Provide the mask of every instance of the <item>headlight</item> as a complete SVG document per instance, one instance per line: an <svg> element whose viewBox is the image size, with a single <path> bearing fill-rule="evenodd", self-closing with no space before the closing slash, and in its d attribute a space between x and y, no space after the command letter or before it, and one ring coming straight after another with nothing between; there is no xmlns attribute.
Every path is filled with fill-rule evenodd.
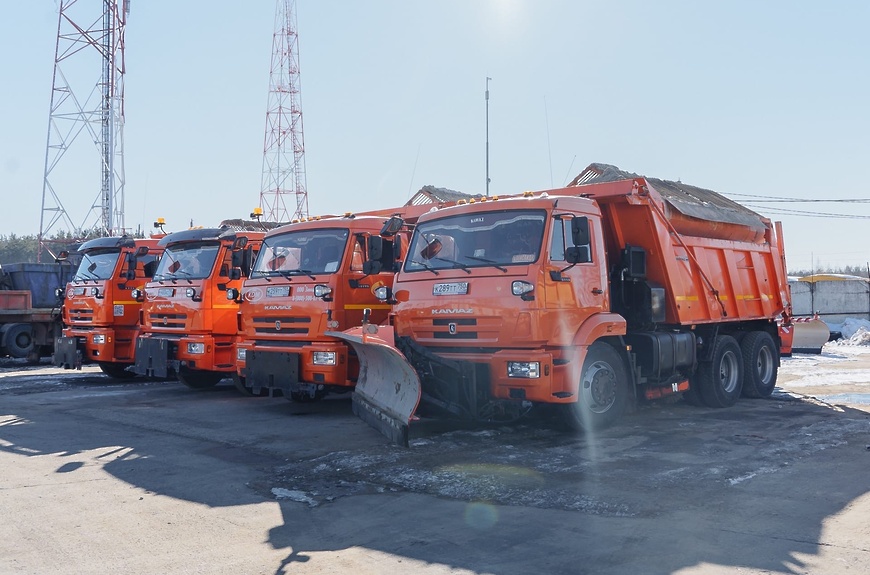
<svg viewBox="0 0 870 575"><path fill-rule="evenodd" d="M522 378L531 379L540 377L540 362L508 362L507 365L508 377L513 378Z"/></svg>
<svg viewBox="0 0 870 575"><path fill-rule="evenodd" d="M226 296L227 300L234 301L238 299L239 295L239 290L236 288L228 288L226 291Z"/></svg>
<svg viewBox="0 0 870 575"><path fill-rule="evenodd" d="M385 286L382 286L375 289L374 294L377 299L381 301L385 301L389 299L391 295L391 291L389 287Z"/></svg>
<svg viewBox="0 0 870 575"><path fill-rule="evenodd" d="M95 287L92 287L89 291L89 292L92 297L96 297L99 296L99 288Z"/></svg>
<svg viewBox="0 0 870 575"><path fill-rule="evenodd" d="M54 293L55 293L56 298L61 299L65 299L65 290L66 289L58 287L60 288L56 288Z"/></svg>
<svg viewBox="0 0 870 575"><path fill-rule="evenodd" d="M143 295L142 291L138 288L137 288L133 290L132 290L131 294L134 300L139 301L141 301Z"/></svg>
<svg viewBox="0 0 870 575"><path fill-rule="evenodd" d="M92 343L97 344L104 344L106 340L106 336L104 335L93 335L92 338Z"/></svg>
<svg viewBox="0 0 870 575"><path fill-rule="evenodd" d="M319 284L314 286L314 293L315 297L322 298L328 296L332 293L332 289L326 285Z"/></svg>
<svg viewBox="0 0 870 575"><path fill-rule="evenodd" d="M237 348L237 360L240 361L246 361L246 352L247 350L243 348Z"/></svg>
<svg viewBox="0 0 870 575"><path fill-rule="evenodd" d="M528 293L534 291L534 285L528 282L524 281L514 281L511 285L512 294L516 296L520 296Z"/></svg>
<svg viewBox="0 0 870 575"><path fill-rule="evenodd" d="M320 352L314 351L312 360L314 365L336 365L336 352Z"/></svg>
<svg viewBox="0 0 870 575"><path fill-rule="evenodd" d="M186 296L190 298L193 298L196 294L195 288L191 287L187 287L185 291Z"/></svg>
<svg viewBox="0 0 870 575"><path fill-rule="evenodd" d="M187 354L205 354L205 343L187 343Z"/></svg>

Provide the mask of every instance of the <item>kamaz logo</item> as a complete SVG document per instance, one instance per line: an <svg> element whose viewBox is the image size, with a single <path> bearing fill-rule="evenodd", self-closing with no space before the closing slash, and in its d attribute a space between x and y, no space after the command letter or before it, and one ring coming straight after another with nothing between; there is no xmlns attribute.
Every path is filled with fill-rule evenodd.
<svg viewBox="0 0 870 575"><path fill-rule="evenodd" d="M266 310L290 310L292 306L288 305L268 305L263 307Z"/></svg>
<svg viewBox="0 0 870 575"><path fill-rule="evenodd" d="M156 309L172 309L174 305L170 304L160 304L156 306Z"/></svg>
<svg viewBox="0 0 870 575"><path fill-rule="evenodd" d="M473 309L433 309L430 311L434 314L474 314Z"/></svg>

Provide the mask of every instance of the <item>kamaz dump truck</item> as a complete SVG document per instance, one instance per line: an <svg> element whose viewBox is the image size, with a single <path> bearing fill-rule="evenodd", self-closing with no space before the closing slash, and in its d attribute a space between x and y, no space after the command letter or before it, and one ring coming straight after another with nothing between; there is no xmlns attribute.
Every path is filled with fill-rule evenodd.
<svg viewBox="0 0 870 575"><path fill-rule="evenodd" d="M682 392L690 402L715 407L731 406L740 396L767 397L774 390L779 362L780 339L777 323L789 306L781 226L711 191L684 184L637 176L607 165L593 164L568 187L504 199L459 205L421 216L392 289L380 289L381 300L394 306L391 326L370 325L334 335L354 344L360 359L360 375L354 396L354 411L394 440L407 446L409 422L418 406L474 420L494 421L518 418L537 404L555 404L570 426L589 430L612 423L637 399Z"/></svg>
<svg viewBox="0 0 870 575"><path fill-rule="evenodd" d="M54 364L68 369L81 367L82 363L96 362L104 373L113 378L127 378L135 376L126 369L133 364L134 346L139 329L141 303L134 294L154 275L162 250L157 237L137 238L124 236L92 239L81 245L76 253L81 259L74 276L59 294L64 299L63 310L64 329L62 337L55 339Z"/></svg>
<svg viewBox="0 0 870 575"><path fill-rule="evenodd" d="M255 394L278 392L292 401L315 401L330 393L347 393L355 386L359 368L356 356L344 341L324 335L327 330L343 330L362 323L365 315L368 321L386 321L391 305L377 299L374 291L383 286L390 286L410 235L408 226L421 214L439 206L427 204L387 210L302 221L272 230L266 236L253 269L240 292L230 291L228 295L240 302L240 337L237 347L237 386L245 386Z"/></svg>
<svg viewBox="0 0 870 575"><path fill-rule="evenodd" d="M236 371L234 347L238 329L237 320L238 302L226 298L227 291L240 288L265 232L237 231L225 228L200 228L171 233L162 239L159 245L165 251L153 278L136 294L142 301L142 328L136 343L134 365L129 369L136 374L161 378L176 377L190 388L212 387Z"/></svg>

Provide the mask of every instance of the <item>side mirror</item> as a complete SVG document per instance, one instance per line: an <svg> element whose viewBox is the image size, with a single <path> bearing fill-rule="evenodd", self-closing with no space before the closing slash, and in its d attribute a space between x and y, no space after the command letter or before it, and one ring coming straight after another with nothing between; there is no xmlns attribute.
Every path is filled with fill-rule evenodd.
<svg viewBox="0 0 870 575"><path fill-rule="evenodd" d="M381 230L380 235L384 237L391 237L395 235L404 227L404 221L401 217L397 216L392 216L384 225Z"/></svg>
<svg viewBox="0 0 870 575"><path fill-rule="evenodd" d="M585 245L568 247L565 251L565 260L571 265L591 262L589 244Z"/></svg>
<svg viewBox="0 0 870 575"><path fill-rule="evenodd" d="M363 263L362 270L365 275L372 275L377 274L381 272L383 267L381 260L371 260L371 259Z"/></svg>
<svg viewBox="0 0 870 575"><path fill-rule="evenodd" d="M68 260L69 256L69 251L65 250L63 250L55 257L55 261L58 263L63 262Z"/></svg>
<svg viewBox="0 0 870 575"><path fill-rule="evenodd" d="M149 252L149 247L147 246L139 246L136 251L135 254L136 258L142 257L148 254Z"/></svg>
<svg viewBox="0 0 870 575"><path fill-rule="evenodd" d="M235 238L232 248L235 252L235 250L239 250L247 246L248 238L244 236Z"/></svg>
<svg viewBox="0 0 870 575"><path fill-rule="evenodd" d="M229 272L228 276L230 280L237 280L241 279L242 275L241 270L239 267L234 267L229 270Z"/></svg>
<svg viewBox="0 0 870 575"><path fill-rule="evenodd" d="M571 222L571 235L574 246L587 246L590 242L589 222L587 217L583 216L573 216Z"/></svg>
<svg viewBox="0 0 870 575"><path fill-rule="evenodd" d="M368 241L368 261L380 261L383 256L384 246L384 239L379 236L369 236Z"/></svg>

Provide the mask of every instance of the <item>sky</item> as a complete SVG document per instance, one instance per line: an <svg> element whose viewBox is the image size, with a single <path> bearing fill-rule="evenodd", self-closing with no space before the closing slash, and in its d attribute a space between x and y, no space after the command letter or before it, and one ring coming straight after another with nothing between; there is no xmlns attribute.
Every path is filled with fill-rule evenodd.
<svg viewBox="0 0 870 575"><path fill-rule="evenodd" d="M862 172L870 158L870 65L870 2L837 0L823 3L798 0L703 2L689 0L296 0L308 203L311 216L400 206L425 184L484 194L488 138L491 195L561 187L591 162L609 163L628 171L713 189L783 224L789 270L868 265L870 249L862 239L870 219L870 184ZM275 2L189 2L132 0L126 32L124 155L126 227L150 232L155 218L165 217L168 231L245 217L259 204ZM0 72L4 118L0 136L0 234L34 234L39 232L58 10L57 0L5 1L0 25ZM63 157L70 177L53 185L72 221L84 221L100 190L99 155ZM77 0L80 9L100 17L99 0ZM97 84L99 65L80 73L84 84ZM487 134L486 78L491 78Z"/></svg>

